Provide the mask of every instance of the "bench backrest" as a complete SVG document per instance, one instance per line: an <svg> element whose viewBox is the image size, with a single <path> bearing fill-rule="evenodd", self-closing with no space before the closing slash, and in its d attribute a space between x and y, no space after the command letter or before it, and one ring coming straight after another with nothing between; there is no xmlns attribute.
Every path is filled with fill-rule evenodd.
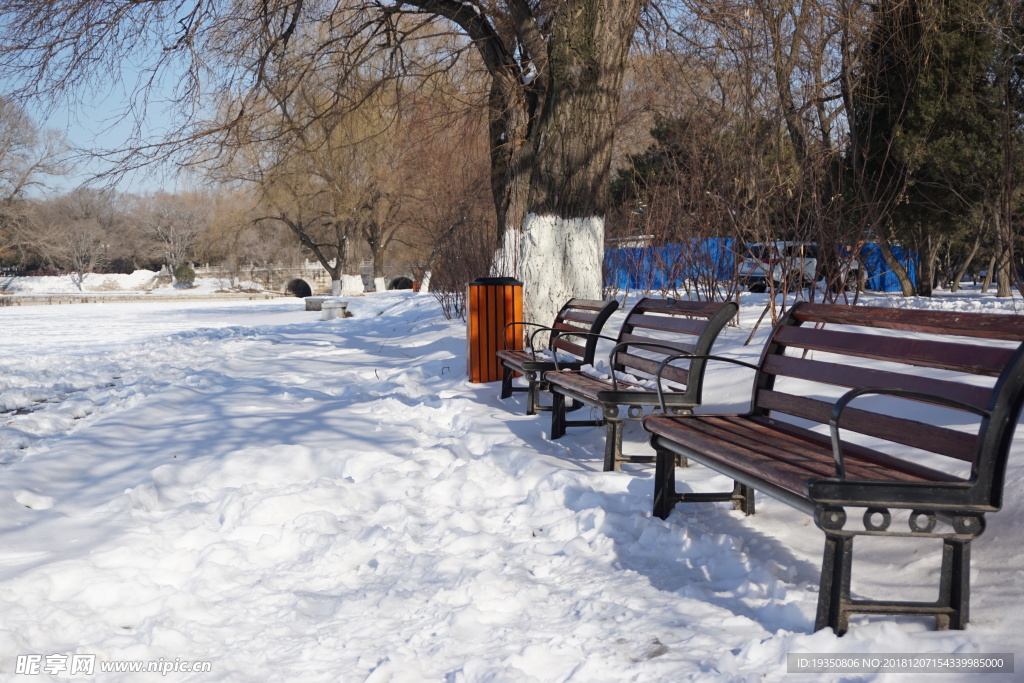
<svg viewBox="0 0 1024 683"><path fill-rule="evenodd" d="M738 307L735 302L705 302L668 299L643 298L631 309L620 330L617 342L628 344L615 355L614 370L643 378L654 377L662 361L667 357L679 353L707 355L722 329L736 314ZM662 373L662 378L673 384L687 387L686 391L699 401L706 360L691 360L686 368L680 364L666 365ZM665 347L649 346L645 344L657 344Z"/></svg>
<svg viewBox="0 0 1024 683"><path fill-rule="evenodd" d="M827 425L833 405L841 394L856 388L891 389L926 393L991 411L990 417L980 418L964 410L923 405L924 401L901 397L876 398L876 410L864 410L870 399L853 402L842 414L840 425L844 439L853 432L897 446L891 450L873 440L870 447L901 454L892 458L898 467L900 460L936 469L971 484L966 497L975 505L1000 507L1007 454L1024 397L1024 316L802 303L793 306L774 329L761 357L754 397L754 413L776 417L781 414Z"/></svg>
<svg viewBox="0 0 1024 683"><path fill-rule="evenodd" d="M572 332L576 331L590 334L584 337L569 335L549 335L548 348L553 352L573 355L583 364L593 364L598 339L595 335L600 333L608 319L618 308L619 304L617 300L607 301L574 298L568 301L557 314L552 327L557 330Z"/></svg>

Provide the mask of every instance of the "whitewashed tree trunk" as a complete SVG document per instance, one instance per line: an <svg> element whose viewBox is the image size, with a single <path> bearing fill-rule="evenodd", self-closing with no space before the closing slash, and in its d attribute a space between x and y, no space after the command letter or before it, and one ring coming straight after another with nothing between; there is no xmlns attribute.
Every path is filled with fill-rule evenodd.
<svg viewBox="0 0 1024 683"><path fill-rule="evenodd" d="M380 292L385 291L387 287L386 283L386 279L383 277L375 277L374 280L374 288L376 292Z"/></svg>
<svg viewBox="0 0 1024 683"><path fill-rule="evenodd" d="M547 324L552 322L556 313L567 300L573 297L601 300L602 288L602 264L604 248L604 217L574 218L562 218L552 215L527 214L522 233L520 259L520 278L524 285L524 320Z"/></svg>
<svg viewBox="0 0 1024 683"><path fill-rule="evenodd" d="M428 270L424 272L423 278L421 282L419 292L422 293L429 293L430 289L429 290L432 271Z"/></svg>
<svg viewBox="0 0 1024 683"><path fill-rule="evenodd" d="M340 296L358 296L365 293L365 288L361 277L356 275L343 275L341 277L341 283Z"/></svg>
<svg viewBox="0 0 1024 683"><path fill-rule="evenodd" d="M342 285L341 280L334 279L336 280L332 280L331 291L331 296L340 296L342 291Z"/></svg>

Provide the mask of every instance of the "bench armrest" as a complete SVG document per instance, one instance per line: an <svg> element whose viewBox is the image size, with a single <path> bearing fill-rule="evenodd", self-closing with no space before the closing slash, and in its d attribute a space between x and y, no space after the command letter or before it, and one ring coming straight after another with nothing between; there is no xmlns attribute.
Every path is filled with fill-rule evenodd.
<svg viewBox="0 0 1024 683"><path fill-rule="evenodd" d="M700 359L722 361L739 365L755 370L760 370L759 366L740 360L708 354L700 354L678 353L662 359L656 372L656 385L660 409L663 415L668 415L664 399L664 393L662 383L662 374L665 367L674 360L685 358L689 360Z"/></svg>
<svg viewBox="0 0 1024 683"><path fill-rule="evenodd" d="M508 347L507 332L510 327L517 326L527 326L541 328L530 335L530 349L534 360L536 360L536 353L533 347L533 339L536 334L550 328L549 328L537 323L514 321L507 324L506 325L503 330L504 346L505 350L510 350Z"/></svg>
<svg viewBox="0 0 1024 683"><path fill-rule="evenodd" d="M837 477L845 480L845 467L843 459L839 429L839 424L842 413L850 402L864 395L884 395L919 400L972 413L981 417L990 417L991 412L963 402L927 393L907 390L880 388L858 388L849 391L839 398L833 406L829 420L833 455L836 466Z"/></svg>

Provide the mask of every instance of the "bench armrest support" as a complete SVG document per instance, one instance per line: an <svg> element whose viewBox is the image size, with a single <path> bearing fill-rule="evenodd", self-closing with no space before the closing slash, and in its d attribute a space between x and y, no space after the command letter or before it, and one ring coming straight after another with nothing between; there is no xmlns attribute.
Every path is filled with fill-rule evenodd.
<svg viewBox="0 0 1024 683"><path fill-rule="evenodd" d="M664 393L662 383L662 374L665 367L674 360L685 358L691 360L700 359L722 361L739 365L758 371L760 367L750 363L736 359L729 358L708 354L698 354L678 353L667 357L660 363L656 373L656 384L659 403L663 415L668 415L664 399Z"/></svg>
<svg viewBox="0 0 1024 683"><path fill-rule="evenodd" d="M552 329L537 323L514 321L507 324L506 325L503 330L504 344L505 350L510 350L508 347L507 334L508 328L515 326L534 327L541 328L531 334L529 344L533 360L536 360L536 352L533 346L533 340L535 335L545 330Z"/></svg>
<svg viewBox="0 0 1024 683"><path fill-rule="evenodd" d="M839 423L842 413L850 402L864 395L884 395L912 399L952 408L972 413L981 417L990 417L991 412L957 400L922 392L906 390L879 388L858 388L849 391L839 398L833 406L829 420L833 455L836 466L837 477L845 480L845 467L842 454L841 441L839 431Z"/></svg>

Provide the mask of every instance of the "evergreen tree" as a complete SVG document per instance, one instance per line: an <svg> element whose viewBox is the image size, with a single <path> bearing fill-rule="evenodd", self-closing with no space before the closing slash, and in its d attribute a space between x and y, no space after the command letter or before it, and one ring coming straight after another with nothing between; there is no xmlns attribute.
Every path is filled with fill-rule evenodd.
<svg viewBox="0 0 1024 683"><path fill-rule="evenodd" d="M993 0L884 0L877 5L873 37L864 64L862 88L854 99L854 121L860 146L852 152L861 155L863 174L895 237L913 246L920 256L918 294L931 294L934 262L941 242L968 225L970 213L988 200L999 179L1003 142L999 125L1001 100L993 78L999 49L987 18L993 10Z"/></svg>

